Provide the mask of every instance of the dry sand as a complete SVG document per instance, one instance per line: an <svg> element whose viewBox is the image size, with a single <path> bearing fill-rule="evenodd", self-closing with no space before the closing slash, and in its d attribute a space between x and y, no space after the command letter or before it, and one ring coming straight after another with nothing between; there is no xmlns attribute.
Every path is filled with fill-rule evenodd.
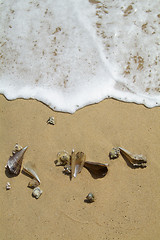
<svg viewBox="0 0 160 240"><path fill-rule="evenodd" d="M85 239L90 240L105 239L109 240L114 239L158 240L160 235L160 189L159 185L160 179L160 108L148 109L141 105L125 103L114 100L105 100L98 104L83 108L72 115L53 111L43 104L33 100L23 100L7 101L1 94L0 99L0 147L1 151L0 158L0 240L39 239L61 239ZM61 173L64 167L56 167L54 161L58 152L65 149L71 153L72 147L76 150L85 152L88 160L109 163L108 172L104 178L94 179L84 167L78 177L70 181L69 177ZM26 187L30 179L22 173L17 177L7 178L4 168L16 142L23 146L28 145L29 147L24 156L23 163L30 161L35 162L38 174L41 180L42 196L37 200L31 197L32 190ZM129 167L121 156L115 160L109 160L108 153L114 146L121 146L135 153L141 153L147 156L148 162L148 167L144 169L133 169ZM84 202L85 196L91 191L96 195L96 202L89 204ZM49 116L55 116L57 125L47 125L46 122ZM11 190L6 191L5 187L8 180L11 184Z"/></svg>

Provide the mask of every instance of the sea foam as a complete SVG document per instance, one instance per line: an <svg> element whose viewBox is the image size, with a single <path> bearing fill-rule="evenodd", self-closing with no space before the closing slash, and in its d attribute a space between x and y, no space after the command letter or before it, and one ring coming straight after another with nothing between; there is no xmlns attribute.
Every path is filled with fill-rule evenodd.
<svg viewBox="0 0 160 240"><path fill-rule="evenodd" d="M0 59L1 63L0 68L0 93L4 94L9 100L19 98L23 98L27 99L31 98L36 99L46 104L56 111L60 111L73 113L78 109L90 104L96 103L106 98L115 98L123 101L143 104L148 107L160 106L160 29L160 19L159 0L138 1L134 0L132 2L128 0L119 1L75 0L45 0L47 1L37 0L24 1L18 0L0 0Z"/></svg>

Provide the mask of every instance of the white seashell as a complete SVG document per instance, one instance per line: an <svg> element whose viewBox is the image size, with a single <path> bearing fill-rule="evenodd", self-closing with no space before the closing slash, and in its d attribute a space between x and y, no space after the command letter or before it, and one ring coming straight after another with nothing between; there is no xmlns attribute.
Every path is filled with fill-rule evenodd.
<svg viewBox="0 0 160 240"><path fill-rule="evenodd" d="M33 189L32 196L36 198L37 199L40 197L43 191L38 187L37 187Z"/></svg>
<svg viewBox="0 0 160 240"><path fill-rule="evenodd" d="M6 190L10 190L11 188L11 186L9 182L7 182L6 186Z"/></svg>
<svg viewBox="0 0 160 240"><path fill-rule="evenodd" d="M47 119L47 124L55 125L55 121L54 117L49 117L48 121Z"/></svg>

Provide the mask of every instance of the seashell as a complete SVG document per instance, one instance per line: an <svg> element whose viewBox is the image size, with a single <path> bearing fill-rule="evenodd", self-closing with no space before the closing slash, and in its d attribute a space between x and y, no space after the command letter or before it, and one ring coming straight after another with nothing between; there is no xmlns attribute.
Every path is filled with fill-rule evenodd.
<svg viewBox="0 0 160 240"><path fill-rule="evenodd" d="M55 165L58 166L64 166L69 163L70 163L70 159L71 157L67 151L64 150L62 151L57 154L57 158L59 159L55 160Z"/></svg>
<svg viewBox="0 0 160 240"><path fill-rule="evenodd" d="M34 188L40 185L40 183L34 178L30 180L28 184L29 189L30 188Z"/></svg>
<svg viewBox="0 0 160 240"><path fill-rule="evenodd" d="M86 159L86 155L82 152L77 152L76 155L73 148L71 156L71 166L72 178L74 175L74 177L78 176L76 175L81 172L84 165L84 163Z"/></svg>
<svg viewBox="0 0 160 240"><path fill-rule="evenodd" d="M72 149L71 156L71 179L73 177L75 168L76 156L74 149Z"/></svg>
<svg viewBox="0 0 160 240"><path fill-rule="evenodd" d="M39 187L37 187L33 189L32 196L36 198L37 199L40 197L43 192Z"/></svg>
<svg viewBox="0 0 160 240"><path fill-rule="evenodd" d="M49 117L48 121L47 119L47 124L55 125L55 121L54 117Z"/></svg>
<svg viewBox="0 0 160 240"><path fill-rule="evenodd" d="M103 177L107 174L108 170L107 165L109 164L104 164L95 162L85 161L84 166L91 174L92 176L97 178L97 177L101 178Z"/></svg>
<svg viewBox="0 0 160 240"><path fill-rule="evenodd" d="M25 147L21 150L17 152L12 156L9 159L7 163L6 168L8 168L10 172L11 173L17 175L20 173L22 163L23 157L23 156L25 152L28 147L27 145L26 147Z"/></svg>
<svg viewBox="0 0 160 240"><path fill-rule="evenodd" d="M134 167L143 167L141 168L147 167L146 163L147 163L146 157L140 154L139 155L137 154L133 154L131 153L127 150L123 148L119 147L120 151L120 152L124 158L130 162Z"/></svg>
<svg viewBox="0 0 160 240"><path fill-rule="evenodd" d="M93 193L90 192L86 197L85 202L91 203L95 201L95 197Z"/></svg>
<svg viewBox="0 0 160 240"><path fill-rule="evenodd" d="M119 157L120 153L119 147L115 148L111 148L113 149L109 152L109 157L110 159L114 159Z"/></svg>
<svg viewBox="0 0 160 240"><path fill-rule="evenodd" d="M39 183L40 185L40 180L37 174L34 169L35 169L35 164L33 164L33 163L29 161L29 162L26 163L23 168L23 172L30 176L31 177L37 180Z"/></svg>
<svg viewBox="0 0 160 240"><path fill-rule="evenodd" d="M22 145L21 147L17 142L16 145L15 145L13 150L12 152L13 156L16 152L18 152L23 149Z"/></svg>
<svg viewBox="0 0 160 240"><path fill-rule="evenodd" d="M68 165L64 166L64 168L63 173L68 175L71 174L71 166L69 165Z"/></svg>
<svg viewBox="0 0 160 240"><path fill-rule="evenodd" d="M9 182L7 182L6 186L6 190L10 190L11 188L11 186Z"/></svg>

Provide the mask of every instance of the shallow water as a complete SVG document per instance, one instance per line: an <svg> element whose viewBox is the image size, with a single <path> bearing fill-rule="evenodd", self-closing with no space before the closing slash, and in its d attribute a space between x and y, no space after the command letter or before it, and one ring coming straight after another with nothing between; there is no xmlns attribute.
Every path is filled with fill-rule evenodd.
<svg viewBox="0 0 160 240"><path fill-rule="evenodd" d="M86 105L98 102L108 97L112 97L123 101L141 103L148 107L160 106L160 58L159 54L160 50L160 15L159 0L137 1L135 0L131 2L127 0L120 1L72 0L38 1L2 0L0 3L0 23L1 27L0 32L0 93L4 94L8 99L23 98L31 98L39 100L50 106L53 110L68 112L72 113Z"/></svg>

